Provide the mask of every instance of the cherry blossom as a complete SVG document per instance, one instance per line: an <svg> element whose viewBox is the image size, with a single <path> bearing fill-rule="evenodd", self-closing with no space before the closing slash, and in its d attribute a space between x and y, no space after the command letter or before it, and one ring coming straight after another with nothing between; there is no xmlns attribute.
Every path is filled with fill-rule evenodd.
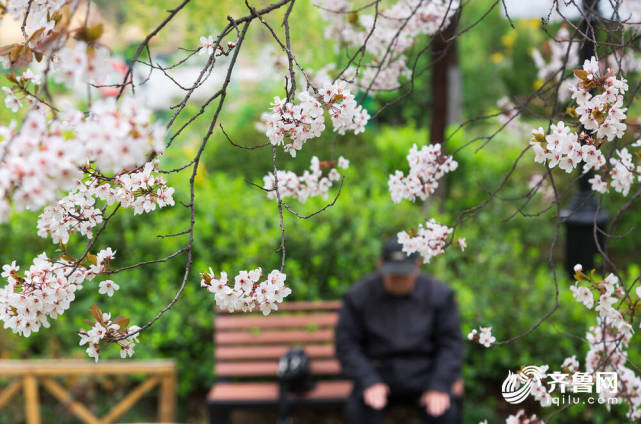
<svg viewBox="0 0 641 424"><path fill-rule="evenodd" d="M388 185L391 196L394 203L398 203L403 199L407 199L413 202L417 197L424 201L438 188L440 179L447 173L456 169L458 164L452 157L441 153L441 144L432 144L424 146L420 149L414 144L410 150L407 158L410 168L408 175L406 177L401 171L397 171L389 176Z"/></svg>
<svg viewBox="0 0 641 424"><path fill-rule="evenodd" d="M600 74L598 61L593 56L590 60L586 60L582 70L576 70L575 75L580 79L573 89L572 98L576 100L577 104L576 112L579 116L579 120L586 130L596 133L598 139L606 138L608 142L616 138L621 138L626 130L625 121L627 108L623 108L623 96L628 89L626 79L617 79L612 70L608 69L604 75ZM594 89L601 91L597 94L592 94Z"/></svg>
<svg viewBox="0 0 641 424"><path fill-rule="evenodd" d="M55 19L59 10L65 5L66 0L48 0L44 1L14 0L2 2L7 12L16 20L22 22L29 9L26 21L26 26L25 30L30 39L31 44L49 34L56 25ZM41 35L35 41L32 37L39 28L43 30Z"/></svg>
<svg viewBox="0 0 641 424"><path fill-rule="evenodd" d="M109 246L108 248L102 250L97 253L96 258L96 263L98 266L105 267L109 266L110 262L114 259L116 251L112 250Z"/></svg>
<svg viewBox="0 0 641 424"><path fill-rule="evenodd" d="M467 336L468 340L478 343L488 348L493 345L496 339L491 333L493 328L489 327L480 327L479 330L473 329Z"/></svg>
<svg viewBox="0 0 641 424"><path fill-rule="evenodd" d="M110 297L112 297L115 291L119 290L120 286L111 280L106 280L99 283L99 294L105 294Z"/></svg>
<svg viewBox="0 0 641 424"><path fill-rule="evenodd" d="M46 207L38 220L37 227L39 236L45 238L49 235L51 236L53 243L57 243L67 244L71 233L78 232L82 235L90 239L93 237L92 229L103 222L103 214L101 210L95 207L95 198L89 195L87 190L78 190L68 195L64 198L60 200L54 205ZM79 187L87 187L83 184L79 183Z"/></svg>
<svg viewBox="0 0 641 424"><path fill-rule="evenodd" d="M158 167L158 162L147 162L141 171L119 175L114 180L114 192L102 194L107 197L102 199L109 201L112 197L121 203L124 208L134 208L134 215L152 211L159 207L173 206L175 202L173 198L174 188L166 186L166 180L162 177L153 173ZM102 195L99 191L96 195Z"/></svg>
<svg viewBox="0 0 641 424"><path fill-rule="evenodd" d="M533 388L531 394L534 398L543 407L548 407L552 405L552 397L549 393L545 385L545 382L541 380L533 380ZM541 377L545 377L549 368L549 365L542 365L538 367L541 373Z"/></svg>
<svg viewBox="0 0 641 424"><path fill-rule="evenodd" d="M341 156L336 163L332 162L320 161L315 155L311 161L309 170L304 171L303 175L299 176L290 171L277 170L278 184L281 199L289 197L294 197L304 203L309 197L320 196L327 200L329 190L335 182L340 180L341 176L336 168L341 168L346 169L349 165L349 161ZM271 199L277 199L274 174L271 172L263 178L264 182L264 189L268 190L267 197ZM329 169L325 176L324 171Z"/></svg>
<svg viewBox="0 0 641 424"><path fill-rule="evenodd" d="M214 38L211 34L207 37L203 36L200 37L200 47L198 53L200 55L210 55L213 53L214 49L213 45L214 43Z"/></svg>
<svg viewBox="0 0 641 424"><path fill-rule="evenodd" d="M398 241L403 247L403 251L408 255L418 252L423 258L423 263L429 263L432 257L443 254L447 244L447 240L453 229L438 223L433 219L429 219L424 225L419 223L418 230L409 232L402 231L397 234Z"/></svg>
<svg viewBox="0 0 641 424"><path fill-rule="evenodd" d="M22 103L20 101L16 96L11 88L7 87L2 87L2 89L5 93L5 106L13 112L15 113L22 107Z"/></svg>
<svg viewBox="0 0 641 424"><path fill-rule="evenodd" d="M509 415L505 422L507 424L544 424L544 421L542 419L538 418L536 414L532 414L531 416L527 416L524 410L520 410L514 415Z"/></svg>
<svg viewBox="0 0 641 424"><path fill-rule="evenodd" d="M591 185L592 190L601 193L605 193L607 192L609 188L609 184L607 181L603 180L601 176L599 174L595 174L593 177L588 180L588 181Z"/></svg>
<svg viewBox="0 0 641 424"><path fill-rule="evenodd" d="M358 73L351 69L342 78L358 87L376 90L391 90L399 87L401 78L411 75L404 53L410 49L419 35L432 35L438 31L447 27L460 6L459 1L435 0L427 2L420 0L399 0L380 13L376 21L372 15L359 13L355 21L349 12L355 8L351 1L343 0L316 0L322 15L328 22L325 32L325 37L336 39L344 44L355 47L363 46L372 58L370 62L366 62Z"/></svg>
<svg viewBox="0 0 641 424"><path fill-rule="evenodd" d="M283 145L285 150L295 157L296 151L301 149L305 142L309 139L319 137L325 128L323 109L321 103L314 98L306 91L302 91L296 96L300 104L294 105L276 96L272 104L271 112L266 112L261 115L261 120L265 129L265 133L273 145Z"/></svg>
<svg viewBox="0 0 641 424"><path fill-rule="evenodd" d="M600 169L606 162L605 158L602 153L591 144L581 145L579 136L566 126L563 120L551 125L551 133L546 136L544 130L540 127L532 132L532 138L530 143L535 153L535 162L546 164L551 168L558 167L568 173L572 172L580 163L584 162L583 172ZM583 132L581 138L588 138Z"/></svg>
<svg viewBox="0 0 641 424"><path fill-rule="evenodd" d="M551 78L557 80L561 78L559 70L564 68L571 69L578 65L578 44L572 40L571 34L565 27L561 27L552 40L545 43L545 53L546 57L544 58L540 50L532 48L531 55L538 70L537 77L540 81L546 81Z"/></svg>
<svg viewBox="0 0 641 424"><path fill-rule="evenodd" d="M329 114L334 131L342 135L347 131L351 131L355 134L362 132L370 117L367 111L356 103L355 99L344 83L340 81L333 84L330 83L318 89L317 93L312 90L299 92L296 98L298 103L294 104L278 97L274 98L270 112L266 112L261 115L261 123L259 127L267 136L273 145L283 145L284 150L294 157L297 151L302 149L305 142L310 139L319 137L325 129L325 110Z"/></svg>
<svg viewBox="0 0 641 424"><path fill-rule="evenodd" d="M577 281L576 286L581 283L581 288L589 291L590 295L574 297L590 309L593 302L593 294L598 293L598 299L594 309L597 314L596 319L596 325L590 327L586 335L589 347L585 360L586 371L594 375L598 372L617 372L619 385L617 392L603 391L598 395L607 399L627 399L630 407L627 413L628 419L633 420L641 418L641 380L632 369L626 366L628 344L634 333L634 329L627 320L634 315L634 311L622 312L619 308L633 307L634 302L621 302L626 296L625 291L621 285L617 276L611 273L601 280L594 276L594 271L585 274L581 265L577 264L574 277ZM578 368L578 362L576 358L564 360L564 365ZM637 290L637 297L641 296L641 291Z"/></svg>
<svg viewBox="0 0 641 424"><path fill-rule="evenodd" d="M574 298L578 301L582 303L590 310L594 305L594 299L591 291L587 287L583 286L579 286L576 284L570 287L573 294Z"/></svg>
<svg viewBox="0 0 641 424"><path fill-rule="evenodd" d="M120 348L120 355L123 359L133 356L135 345L138 341L137 333L141 328L132 324L128 329L129 319L119 316L112 320L110 313L102 313L95 304L90 311L95 321L90 330L81 329L78 333L80 337L79 346L87 345L86 352L89 357L94 358L97 363L101 349L101 343L114 341Z"/></svg>
<svg viewBox="0 0 641 424"><path fill-rule="evenodd" d="M7 280L7 285L0 289L0 318L4 323L4 327L25 337L29 337L33 333L38 332L41 327L49 328L49 319L55 319L66 311L75 298L75 291L82 289L83 280L94 278L86 267L76 266L71 262L63 258L51 260L43 253L34 259L33 263L23 275L19 273L20 268L14 262L3 266L3 271L0 275Z"/></svg>
<svg viewBox="0 0 641 424"><path fill-rule="evenodd" d="M569 173L582 162L583 172L605 170L609 180L596 173L588 180L595 192L606 193L611 188L626 197L629 193L632 185L635 181L641 181L637 176L641 167L634 164L632 155L627 148L616 149L616 155L607 161L601 150L601 146L623 136L627 127L625 123L627 109L623 107L623 96L628 89L626 79L617 79L612 69L607 69L605 73L601 72L599 62L594 57L584 62L582 69L575 70L576 82L572 88L572 98L578 103L575 111L584 130L577 135L562 120L552 125L550 134L546 135L542 128L533 131L530 143L535 153L535 162L545 164L551 168L558 167ZM639 147L634 143L629 147Z"/></svg>
<svg viewBox="0 0 641 424"><path fill-rule="evenodd" d="M89 239L93 238L93 229L103 222L103 210L96 207L96 200L102 200L106 205L110 205L117 201L125 208L134 208L134 215L152 211L159 207L174 206L173 197L174 189L166 185L165 179L153 173L157 167L157 162L147 162L141 171L120 175L106 182L96 178L83 182L77 181L75 190L53 205L46 207L38 219L38 235L44 238L50 235L54 243L68 244L70 234L77 232Z"/></svg>
<svg viewBox="0 0 641 424"><path fill-rule="evenodd" d="M566 369L570 372L577 372L579 369L580 364L576 357L576 355L572 355L572 356L565 358L561 366L562 369Z"/></svg>
<svg viewBox="0 0 641 424"><path fill-rule="evenodd" d="M214 294L216 303L219 308L231 312L239 311L248 312L258 309L265 315L278 308L278 304L283 302L284 298L291 294L291 289L285 285L286 275L278 270L272 270L264 281L260 281L263 277L261 267L250 271L240 271L234 279L233 288L225 272L221 272L217 278L211 268L208 273L201 274L201 286Z"/></svg>
<svg viewBox="0 0 641 424"><path fill-rule="evenodd" d="M0 133L11 139L11 146L0 165L0 211L7 210L11 201L16 210L31 209L36 210L58 199L61 191L77 188L77 182L83 175L83 168L90 162L96 173L119 173L133 170L145 163L151 154L158 154L164 151L164 127L149 122L150 111L141 105L138 99L126 96L118 105L114 99L98 100L93 103L87 118L79 111L71 108L60 113L56 119L49 119L41 109L33 110L27 114L19 133L5 126ZM166 197L171 205L170 194L164 189L158 196ZM6 219L6 212L0 218Z"/></svg>
<svg viewBox="0 0 641 424"><path fill-rule="evenodd" d="M53 69L54 79L58 82L63 83L70 87L80 83L104 84L108 81L109 74L113 73L113 66L109 56L109 50L103 46L97 46L95 43L89 44L83 41L76 41L73 46L66 46L56 53L53 57Z"/></svg>

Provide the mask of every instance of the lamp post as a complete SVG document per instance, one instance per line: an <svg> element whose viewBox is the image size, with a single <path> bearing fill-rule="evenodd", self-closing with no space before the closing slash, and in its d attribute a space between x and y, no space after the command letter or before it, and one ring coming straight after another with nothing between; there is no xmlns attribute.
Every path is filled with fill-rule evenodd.
<svg viewBox="0 0 641 424"><path fill-rule="evenodd" d="M591 171L580 176L579 183L579 192L571 201L568 208L561 211L561 217L565 219L566 239L565 266L570 275L574 275L573 266L579 263L583 265L586 270L594 267L594 256L598 250L594 235L594 223L602 230L606 225L609 219L607 212L603 209L599 209L589 182L587 181L594 175ZM598 0L583 0L583 9L586 17L581 26L581 31L594 41L596 36L595 32L593 15L598 12ZM596 54L596 44L589 39L585 39L580 50L580 65ZM604 237L602 233L598 232L597 237L599 245L603 245Z"/></svg>

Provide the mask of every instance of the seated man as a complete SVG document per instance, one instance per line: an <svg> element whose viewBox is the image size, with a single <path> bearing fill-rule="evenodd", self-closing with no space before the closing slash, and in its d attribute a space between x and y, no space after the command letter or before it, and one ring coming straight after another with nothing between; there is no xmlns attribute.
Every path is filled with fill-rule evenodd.
<svg viewBox="0 0 641 424"><path fill-rule="evenodd" d="M458 308L452 289L420 271L421 259L415 255L408 257L403 253L401 245L394 239L384 244L379 271L367 276L350 288L344 297L335 334L337 355L345 375L354 381L354 389L345 408L346 422L352 424L372 424L383 423L384 413L390 403L412 404L419 408L424 423L452 424L460 422L460 412L451 398L453 385L455 391L462 391L460 376L463 340L460 330Z"/></svg>

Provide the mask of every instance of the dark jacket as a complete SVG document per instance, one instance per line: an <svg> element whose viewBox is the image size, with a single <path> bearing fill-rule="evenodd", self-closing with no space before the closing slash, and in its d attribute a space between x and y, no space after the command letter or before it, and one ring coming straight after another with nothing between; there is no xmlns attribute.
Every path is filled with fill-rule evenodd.
<svg viewBox="0 0 641 424"><path fill-rule="evenodd" d="M407 296L392 296L384 290L382 275L377 272L364 278L352 286L344 297L335 334L336 351L344 374L351 379L362 389L383 381L394 390L423 391L432 389L450 394L452 384L460 374L463 342L457 304L453 291L448 286L425 274L418 275L414 290Z"/></svg>

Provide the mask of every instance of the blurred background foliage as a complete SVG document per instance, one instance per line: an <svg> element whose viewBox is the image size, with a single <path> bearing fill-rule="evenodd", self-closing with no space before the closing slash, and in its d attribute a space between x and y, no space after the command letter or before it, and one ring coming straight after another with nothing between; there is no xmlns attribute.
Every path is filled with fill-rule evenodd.
<svg viewBox="0 0 641 424"><path fill-rule="evenodd" d="M387 176L395 169L407 170L406 154L411 145L427 143L430 109L429 72L417 79L415 93L385 110L363 135L338 137L329 134L307 144L294 160L279 152L280 166L300 173L308 167L312 154L324 159L343 155L351 161L338 203L323 213L305 221L286 213L287 253L286 274L294 300L338 299L354 281L374 270L383 240L432 216L446 224L453 223L461 211L482 203L505 177L529 136L503 131L481 150L479 141L457 152L458 169L447 177L447 195L426 205L406 203L392 204L387 188ZM529 219L515 214L518 203L502 200L525 194L531 176L541 171L530 152L519 162L500 197L459 226L456 235L466 237L469 247L463 252L454 249L423 268L456 289L462 320L462 334L480 325L491 325L498 340L525 332L554 306L555 288L553 273L559 278L560 306L553 317L520 341L487 349L467 343L464 375L466 385L465 422L498 422L514 409L500 399L500 385L508 370L528 364L548 364L556 370L566 356L576 353L582 364L586 345L564 333L583 335L594 318L570 297L569 280L563 270L563 228L557 246L550 252L549 246L555 235L554 210ZM260 183L271 167L271 150L246 151L232 147L218 130L209 142L197 180L197 215L194 271L178 304L141 337L135 358L175 357L179 367L180 420L192 422L205 419L205 393L214 381L212 330L214 298L199 287L198 273L210 268L230 272L260 266L268 270L279 265L279 226L276 204L244 180ZM537 20L519 20L513 30L496 8L476 27L459 39L459 61L462 75L464 119L497 112L496 101L504 95L516 100L528 95L538 83L530 51L547 39ZM0 356L6 358L85 357L74 331L84 326L88 308L98 299L100 308L130 317L135 324L147 321L174 296L184 270L184 254L169 262L139 268L115 276L121 289L113 298L97 297L97 281L87 282L71 309L46 329L26 339L0 331ZM117 267L168 255L182 246L182 237L160 238L155 236L187 229L187 211L179 205L139 217L121 210L98 245L117 249ZM194 0L164 34L152 43L154 54L172 55L179 46L194 48L200 36L221 30L228 15L237 16L246 10L237 0ZM283 94L282 80L267 76L255 84L234 84L221 122L235 141L248 146L266 142L254 125L274 95ZM168 0L117 2L97 1L101 13L113 26L115 54L128 59L136 42L157 24L176 2ZM306 68L316 69L329 62L342 60L332 44L323 38L324 23L310 1L297 2L292 20L293 48ZM9 224L0 226L0 264L16 259L24 268L38 252L55 250L48 240L37 238L35 227L36 213L13 214ZM585 407L578 404L554 418L558 423L622 423L622 408ZM205 133L211 113L197 120L167 154L163 166L170 169L185 162ZM495 120L485 120L451 133L444 148L451 152L479 136L490 134L501 125ZM638 231L612 242L613 255L631 275L639 270L635 266ZM240 62L251 67L269 42L265 29L255 24ZM470 26L489 8L490 0L466 1L460 27ZM628 211L614 231L621 233L640 224L641 216ZM289 202L300 213L310 213L326 203L323 199L310 199L304 204ZM393 93L365 100L371 112L395 97ZM147 416L153 405L143 401L125 419ZM178 200L187 202L186 182L172 177ZM21 409L16 407L0 414L2 423L21 419ZM527 208L531 213L545 208L549 203L539 193ZM118 350L110 346L100 357L118 358ZM536 404L525 404L529 413L545 413ZM57 411L59 422L74 422L65 412ZM7 123L12 114L1 107L0 118ZM612 211L624 201L613 194ZM85 393L118 392L102 387ZM629 359L637 360L640 352L632 350ZM157 113L157 119L167 119L167 113ZM194 104L184 116L197 110ZM543 124L531 119L531 126ZM276 23L280 15L270 17Z"/></svg>

